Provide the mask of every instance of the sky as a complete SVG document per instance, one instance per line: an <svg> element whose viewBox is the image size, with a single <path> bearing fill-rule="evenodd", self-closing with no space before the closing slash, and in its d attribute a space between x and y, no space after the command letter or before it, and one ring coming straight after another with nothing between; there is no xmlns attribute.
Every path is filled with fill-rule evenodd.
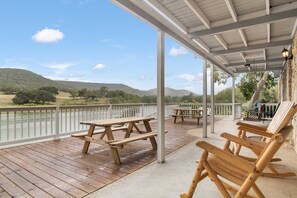
<svg viewBox="0 0 297 198"><path fill-rule="evenodd" d="M0 68L16 68L25 69L54 80L61 80L106 83L121 83L142 90L146 90L156 88L157 65L157 31L144 22L113 4L107 0L11 0L0 2ZM165 86L176 89L186 89L198 94L202 94L202 70L203 62L178 43L166 37L165 42ZM230 81L225 85L215 85L215 93L231 85Z"/></svg>

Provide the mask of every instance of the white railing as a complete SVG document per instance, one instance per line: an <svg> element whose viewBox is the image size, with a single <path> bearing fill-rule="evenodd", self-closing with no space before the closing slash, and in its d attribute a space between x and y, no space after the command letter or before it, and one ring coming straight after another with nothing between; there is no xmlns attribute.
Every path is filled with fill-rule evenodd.
<svg viewBox="0 0 297 198"><path fill-rule="evenodd" d="M258 108L261 107L262 104L266 105L265 106L264 118L273 118L274 114L275 114L278 107L279 103L259 103L257 104Z"/></svg>
<svg viewBox="0 0 297 198"><path fill-rule="evenodd" d="M232 103L215 103L214 115L218 117L219 116L230 117L233 115L232 112ZM179 105L181 107L186 107L194 109L202 108L203 104L201 103L184 103ZM237 119L241 118L242 114L242 104L240 103L235 103L235 118ZM207 115L210 115L211 113L211 104L208 103L207 106Z"/></svg>
<svg viewBox="0 0 297 198"><path fill-rule="evenodd" d="M36 107L24 107L0 108L0 147L20 143L51 138L57 138L78 132L87 130L86 126L80 124L81 121L92 120L97 120L113 118L134 117L140 116L147 117L157 117L157 108L156 104L116 104L114 105L91 105L69 106L58 106ZM215 104L215 116L228 116L232 115L232 104L222 104ZM178 107L178 105L165 105L165 117L170 117L173 112L173 108ZM197 103L195 104L180 104L180 106L197 108L203 105ZM241 103L238 108L241 110Z"/></svg>
<svg viewBox="0 0 297 198"><path fill-rule="evenodd" d="M0 147L3 146L25 142L50 138L58 138L61 136L69 135L75 133L75 132L86 131L86 126L80 124L81 121L90 120L96 120L114 118L132 117L143 116L156 117L157 108L155 104L117 104L113 105L92 105L70 106L58 106L36 107L22 107L0 108ZM171 115L172 109L178 105L166 105L165 110L165 116L168 117Z"/></svg>

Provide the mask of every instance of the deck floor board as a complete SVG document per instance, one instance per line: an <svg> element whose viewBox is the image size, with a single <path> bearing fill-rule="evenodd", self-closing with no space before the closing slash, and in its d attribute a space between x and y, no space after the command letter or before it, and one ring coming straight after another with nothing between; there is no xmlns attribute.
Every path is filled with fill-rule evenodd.
<svg viewBox="0 0 297 198"><path fill-rule="evenodd" d="M123 149L119 149L119 154L123 165L118 165L114 163L110 149L108 145L104 143L100 144L91 144L87 155L82 153L83 141L73 137L61 139L60 141L49 141L19 146L0 150L0 197L83 197L143 167L156 160L157 154L156 150L153 151L149 140L144 140L128 143ZM166 135L166 155L189 143L198 138L187 134L187 131L197 127L195 122L189 122L173 124L173 119L166 120L165 127L168 132ZM123 138L124 133L118 131L114 133L115 139L119 139ZM152 122L152 129L156 129L157 122ZM140 125L141 131L144 127Z"/></svg>

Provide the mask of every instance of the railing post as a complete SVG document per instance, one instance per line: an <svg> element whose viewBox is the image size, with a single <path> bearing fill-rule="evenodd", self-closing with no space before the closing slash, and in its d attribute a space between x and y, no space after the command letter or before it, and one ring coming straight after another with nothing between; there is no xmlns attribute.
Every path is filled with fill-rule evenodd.
<svg viewBox="0 0 297 198"><path fill-rule="evenodd" d="M144 104L142 104L141 109L141 117L142 117L146 116L144 114Z"/></svg>
<svg viewBox="0 0 297 198"><path fill-rule="evenodd" d="M58 106L56 106L55 117L55 136L54 140L60 140L60 107Z"/></svg>
<svg viewBox="0 0 297 198"><path fill-rule="evenodd" d="M110 103L108 111L108 115L109 119L112 119L112 105Z"/></svg>

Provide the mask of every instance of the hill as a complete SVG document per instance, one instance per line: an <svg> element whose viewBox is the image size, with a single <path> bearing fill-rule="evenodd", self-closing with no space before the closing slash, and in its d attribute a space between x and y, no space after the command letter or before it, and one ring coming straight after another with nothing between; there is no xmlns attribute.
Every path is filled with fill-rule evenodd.
<svg viewBox="0 0 297 198"><path fill-rule="evenodd" d="M0 90L4 87L11 87L16 89L17 90L26 90L37 89L41 87L48 86L53 86L58 88L59 90L64 91L69 91L73 89L73 88L66 85L61 84L57 82L46 78L33 72L21 69L1 68L0 69Z"/></svg>
<svg viewBox="0 0 297 198"><path fill-rule="evenodd" d="M123 84L119 84L103 83L92 83L86 82L68 81L55 81L57 82L64 85L68 86L73 87L78 90L84 89L85 88L89 90L98 90L102 87L104 86L108 88L109 92L110 91L120 90L125 92L128 93L141 96L145 95L143 91L136 89L133 88Z"/></svg>
<svg viewBox="0 0 297 198"><path fill-rule="evenodd" d="M157 93L157 89L155 88L156 89L146 90L148 91L143 90L135 89L126 85L122 84L118 84L100 83L89 83L85 82L67 81L56 81L59 82L61 84L68 85L66 86L73 87L79 90L85 88L89 90L98 90L103 86L107 87L109 91L120 90L124 91L124 92L140 96L148 95L146 96L152 95L156 95ZM185 90L178 90L170 88L166 88L165 91L165 95L172 96L182 96L190 94L192 92Z"/></svg>
<svg viewBox="0 0 297 198"><path fill-rule="evenodd" d="M41 87L48 86L53 86L58 88L59 90L67 92L74 89L79 90L85 88L89 90L99 90L103 86L107 87L109 91L120 90L132 94L140 96L148 95L156 95L158 90L154 89L148 90L143 90L135 89L126 85L122 84L98 83L93 83L70 81L56 81L48 79L42 76L27 70L20 69L0 68L0 89L5 87L9 87L13 88L17 90L24 90L37 89ZM165 94L169 96L182 96L190 94L192 92L185 90L178 90L170 88L165 88Z"/></svg>

